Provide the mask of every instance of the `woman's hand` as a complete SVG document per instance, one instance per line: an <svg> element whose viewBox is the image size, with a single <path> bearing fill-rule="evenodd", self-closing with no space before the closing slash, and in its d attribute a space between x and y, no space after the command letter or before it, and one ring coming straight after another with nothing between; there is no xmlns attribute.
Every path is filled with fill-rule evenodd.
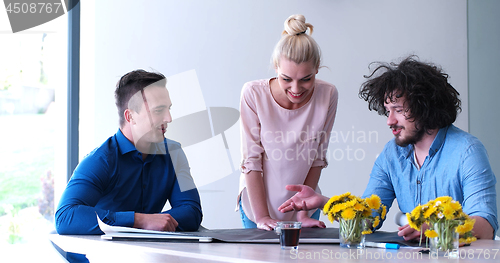
<svg viewBox="0 0 500 263"><path fill-rule="evenodd" d="M328 198L321 195L317 193L310 187L306 185L287 185L286 189L290 191L296 191L297 193L289 199L282 204L278 209L279 211L284 212L305 210L305 211L323 207L328 200Z"/></svg>
<svg viewBox="0 0 500 263"><path fill-rule="evenodd" d="M326 226L324 222L311 218L308 216L308 212L306 211L299 211L297 214L297 220L301 222L302 222L302 227L311 227L326 228Z"/></svg>
<svg viewBox="0 0 500 263"><path fill-rule="evenodd" d="M257 228L259 229L263 229L269 231L270 231L276 228L278 220L273 219L269 216L266 216L256 220Z"/></svg>

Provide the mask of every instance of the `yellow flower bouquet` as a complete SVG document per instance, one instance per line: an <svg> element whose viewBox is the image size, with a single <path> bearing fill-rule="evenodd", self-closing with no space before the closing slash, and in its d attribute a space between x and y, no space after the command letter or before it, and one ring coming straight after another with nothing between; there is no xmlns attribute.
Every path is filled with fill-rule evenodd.
<svg viewBox="0 0 500 263"><path fill-rule="evenodd" d="M475 221L474 219L470 219L462 210L460 203L447 196L443 196L430 201L426 204L415 207L412 212L406 214L410 226L414 229L420 231L424 223L430 227L424 233L426 237L430 239L431 252L446 251L458 251L458 243L470 243L476 241L476 237L473 236L472 231Z"/></svg>
<svg viewBox="0 0 500 263"><path fill-rule="evenodd" d="M356 247L360 248L364 247L364 235L372 233L371 227L377 227L382 219L384 219L387 211L385 206L381 204L381 200L377 195L373 195L364 199L354 196L347 192L347 193L330 198L323 208L323 213L328 216L330 222L339 221L339 231L340 245L343 247ZM373 212L377 212L379 215L373 216Z"/></svg>

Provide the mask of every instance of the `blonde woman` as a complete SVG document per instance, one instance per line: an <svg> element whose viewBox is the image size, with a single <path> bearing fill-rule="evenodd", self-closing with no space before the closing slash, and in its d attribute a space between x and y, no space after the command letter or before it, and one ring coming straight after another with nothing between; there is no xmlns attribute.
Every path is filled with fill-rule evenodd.
<svg viewBox="0 0 500 263"><path fill-rule="evenodd" d="M319 219L319 210L301 211L283 214L277 208L293 195L290 191L286 191L285 186L289 184L301 184L309 186L320 194L318 183L322 169L327 166L326 152L337 109L338 93L335 86L315 78L321 65L321 57L320 48L312 37L313 26L306 22L304 15L292 15L285 21L283 35L273 51L272 60L277 76L270 79L255 80L244 84L241 95L240 107L242 130L242 156L240 188L238 199L239 209L244 227L272 230L278 221L300 220L303 227L326 227Z"/></svg>

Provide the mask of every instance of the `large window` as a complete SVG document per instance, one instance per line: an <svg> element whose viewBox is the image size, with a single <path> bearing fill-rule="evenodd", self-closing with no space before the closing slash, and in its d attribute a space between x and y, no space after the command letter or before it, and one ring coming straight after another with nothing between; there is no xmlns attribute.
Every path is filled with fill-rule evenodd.
<svg viewBox="0 0 500 263"><path fill-rule="evenodd" d="M24 257L51 259L57 256L46 235L54 230L54 183L61 178L65 181L67 177L65 169L66 121L67 58L68 34L68 16L61 16L55 20L28 30L12 34L6 20L2 20L0 36L0 121L1 125L0 134L0 246L5 253L0 254L0 262L10 262L10 257L15 256L16 261Z"/></svg>

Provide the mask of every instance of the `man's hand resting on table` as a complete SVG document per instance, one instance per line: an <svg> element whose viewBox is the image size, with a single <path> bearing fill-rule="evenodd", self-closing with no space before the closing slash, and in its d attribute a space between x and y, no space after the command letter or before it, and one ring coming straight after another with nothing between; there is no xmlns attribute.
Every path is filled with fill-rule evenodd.
<svg viewBox="0 0 500 263"><path fill-rule="evenodd" d="M398 236L402 236L406 241L414 240L415 241L419 241L421 237L423 242L425 239L426 238L424 234L421 234L421 232L416 230L412 228L407 224L406 225L398 227ZM422 231L424 232L429 228L427 224L423 224L422 227Z"/></svg>
<svg viewBox="0 0 500 263"><path fill-rule="evenodd" d="M162 231L174 232L177 226L178 226L178 222L169 214L149 214L135 213L134 218L134 223L133 227L136 228L151 230Z"/></svg>

